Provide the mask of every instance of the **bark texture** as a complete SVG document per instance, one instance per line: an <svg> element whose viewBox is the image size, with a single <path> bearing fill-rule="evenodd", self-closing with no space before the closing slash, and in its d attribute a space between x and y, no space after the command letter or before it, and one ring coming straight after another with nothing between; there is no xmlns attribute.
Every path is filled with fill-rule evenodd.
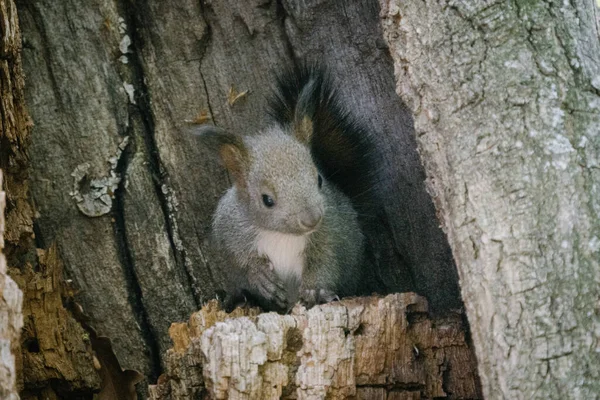
<svg viewBox="0 0 600 400"><path fill-rule="evenodd" d="M24 293L22 351L17 364L21 375L19 381L22 400L32 400L51 398L67 398L74 395L89 396L100 390L100 378L94 365L92 345L88 334L63 306L63 299L68 297L63 277L63 267L55 247L51 247L48 251L38 250L38 259L35 269L29 264L19 269L13 269L10 274Z"/></svg>
<svg viewBox="0 0 600 400"><path fill-rule="evenodd" d="M457 263L486 398L532 399L599 398L600 389L600 218L600 37L597 1L492 1L412 2L381 0L384 31L394 57L398 92L414 113L419 147L427 172L428 186L439 211Z"/></svg>
<svg viewBox="0 0 600 400"><path fill-rule="evenodd" d="M183 321L222 288L225 267L206 245L212 214L219 198L228 185L227 176L214 157L185 131L189 123L211 121L235 131L250 133L264 126L264 98L278 69L302 59L323 61L330 65L350 105L376 133L382 164L379 184L373 183L383 210L368 235L377 257L381 292L414 290L427 296L435 310L461 307L455 270L449 248L435 218L434 209L423 184L424 175L415 149L410 116L395 94L392 64L382 36L376 1L333 2L253 1L141 0L89 1L17 0L24 37L24 68L29 79L26 89L28 105L35 124L31 153L33 182L32 189L38 212L36 239L43 249L55 242L69 276L79 290L77 297L99 335L110 337L123 368L138 370L155 380L167 360L162 356L170 346L168 327L172 321Z"/></svg>
<svg viewBox="0 0 600 400"><path fill-rule="evenodd" d="M0 169L3 169L7 196L5 248L9 266L13 266L23 262L35 256L33 241L33 209L31 199L29 195L29 158L27 152L30 141L30 134L31 122L25 108L24 79L21 56L21 36L16 6L13 0L0 0Z"/></svg>
<svg viewBox="0 0 600 400"><path fill-rule="evenodd" d="M26 186L23 185L24 177L22 168L28 162L24 151L28 130L24 129L28 120L24 107L23 94L23 78L20 61L21 38L18 23L16 7L12 0L0 0L0 399L18 400L16 359L20 352L20 331L23 324L22 309L23 294L8 274L8 264L4 253L8 252L9 261L18 254L18 243L31 241L32 228L31 217L32 213L26 198ZM4 190L10 192L9 198Z"/></svg>
<svg viewBox="0 0 600 400"><path fill-rule="evenodd" d="M5 240L6 264L2 258L0 270L0 336L3 340L0 351L3 365L0 369L0 398L12 398L7 391L13 394L15 382L22 399L52 398L90 395L99 389L99 377L93 366L92 352L87 334L63 306L63 299L68 298L62 272L62 266L55 247L45 250L36 250L33 219L34 209L29 190L29 151L31 123L25 108L24 79L21 61L21 39L16 7L12 1L0 1L0 167L4 170L7 206Z"/></svg>
<svg viewBox="0 0 600 400"><path fill-rule="evenodd" d="M20 398L17 393L16 380L17 375L16 368L15 357L19 351L19 345L20 331L23 324L23 319L21 310L22 304L22 293L16 284L7 274L7 268L6 259L3 253L4 245L4 240L5 220L4 216L5 206L5 192L0 190L0 398L8 400L16 400ZM1 170L0 172L0 188L3 180Z"/></svg>
<svg viewBox="0 0 600 400"><path fill-rule="evenodd" d="M298 306L290 315L258 314L256 309L238 310L227 316L213 301L191 317L188 323L172 325L170 332L175 347L167 352L166 372L150 390L152 400L211 398L216 399L428 399L435 398L476 399L481 398L473 355L466 342L460 316L456 315L444 319L432 320L427 317L428 306L425 299L412 293L404 293L385 297L357 298L316 307L308 311Z"/></svg>

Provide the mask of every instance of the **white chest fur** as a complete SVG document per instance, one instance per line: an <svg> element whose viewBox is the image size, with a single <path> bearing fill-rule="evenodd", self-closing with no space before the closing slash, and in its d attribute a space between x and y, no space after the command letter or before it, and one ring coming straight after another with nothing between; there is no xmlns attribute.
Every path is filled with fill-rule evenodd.
<svg viewBox="0 0 600 400"><path fill-rule="evenodd" d="M304 251L306 244L306 237L293 235L264 230L259 232L256 244L258 253L269 258L279 276L284 279L293 277L301 279L304 262Z"/></svg>

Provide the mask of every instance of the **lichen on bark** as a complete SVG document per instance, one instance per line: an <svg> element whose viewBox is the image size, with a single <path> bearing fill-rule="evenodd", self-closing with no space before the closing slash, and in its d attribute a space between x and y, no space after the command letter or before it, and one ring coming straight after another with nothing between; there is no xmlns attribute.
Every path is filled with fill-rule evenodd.
<svg viewBox="0 0 600 400"><path fill-rule="evenodd" d="M600 174L598 167L600 148L600 92L595 84L600 76L600 39L596 17L599 8L592 2L524 1L495 1L409 2L381 0L385 36L395 62L398 93L413 110L420 153L427 172L428 185L457 262L464 299L477 353L484 392L487 398L596 398L600 390L600 319L599 294Z"/></svg>

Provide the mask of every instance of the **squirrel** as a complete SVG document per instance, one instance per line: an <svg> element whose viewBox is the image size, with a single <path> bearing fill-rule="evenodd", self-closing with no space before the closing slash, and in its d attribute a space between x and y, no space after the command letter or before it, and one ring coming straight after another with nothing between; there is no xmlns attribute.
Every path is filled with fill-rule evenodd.
<svg viewBox="0 0 600 400"><path fill-rule="evenodd" d="M233 275L228 281L226 307L230 308L242 296L252 298L266 310L287 311L298 301L309 307L346 296L363 294L366 264L366 240L359 222L359 211L370 188L357 179L359 173L364 177L371 168L369 154L363 150L369 146L369 132L360 126L343 105L328 71L323 66L307 65L289 70L277 77L277 87L268 102L268 114L273 122L269 127L251 136L242 136L212 125L197 126L195 133L217 151L233 182L219 202L213 218L212 239L219 252L227 258Z"/></svg>

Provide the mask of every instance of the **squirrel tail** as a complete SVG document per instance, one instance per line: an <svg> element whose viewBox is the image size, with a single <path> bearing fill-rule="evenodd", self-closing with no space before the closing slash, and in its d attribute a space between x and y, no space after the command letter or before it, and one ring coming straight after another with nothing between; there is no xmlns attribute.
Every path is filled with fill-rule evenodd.
<svg viewBox="0 0 600 400"><path fill-rule="evenodd" d="M269 114L276 123L284 128L292 128L297 123L307 121L311 122L312 132L310 140L312 157L324 178L338 187L344 194L350 198L357 209L364 210L374 203L373 199L376 182L376 149L371 132L352 114L344 103L330 72L321 64L304 64L289 69L278 76L274 92L268 100Z"/></svg>

